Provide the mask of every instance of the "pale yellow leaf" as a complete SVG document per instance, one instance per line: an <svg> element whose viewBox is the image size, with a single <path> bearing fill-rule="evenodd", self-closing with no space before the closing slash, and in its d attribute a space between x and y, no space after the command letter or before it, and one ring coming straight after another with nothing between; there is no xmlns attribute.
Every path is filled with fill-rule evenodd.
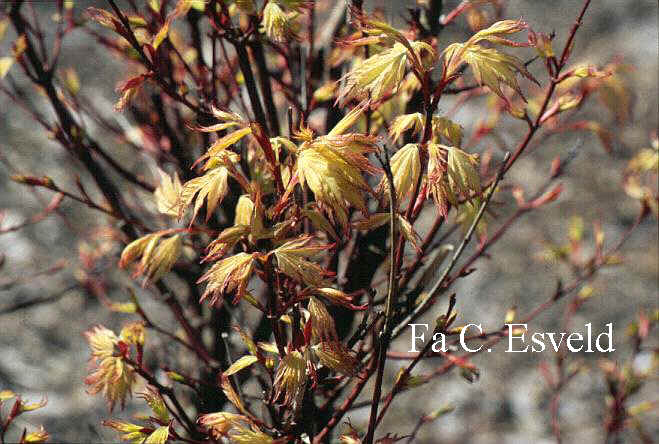
<svg viewBox="0 0 659 444"><path fill-rule="evenodd" d="M148 436L144 442L144 444L166 444L169 434L169 426L160 426L153 432Z"/></svg>
<svg viewBox="0 0 659 444"><path fill-rule="evenodd" d="M240 358L233 363L224 373L225 376L229 376L234 374L250 366L258 361L257 357L253 355L245 355Z"/></svg>
<svg viewBox="0 0 659 444"><path fill-rule="evenodd" d="M10 69L13 64L14 60L13 57L12 57L6 56L8 57L0 57L0 79L2 79L6 76Z"/></svg>

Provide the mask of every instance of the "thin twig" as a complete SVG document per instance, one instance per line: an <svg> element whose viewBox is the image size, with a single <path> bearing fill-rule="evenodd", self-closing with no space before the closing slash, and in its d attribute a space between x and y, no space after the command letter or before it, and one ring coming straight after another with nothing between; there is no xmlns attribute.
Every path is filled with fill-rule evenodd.
<svg viewBox="0 0 659 444"><path fill-rule="evenodd" d="M390 326L393 315L393 308L398 295L398 285L396 261L396 243L393 241L397 239L397 210L396 191L393 176L390 165L388 152L385 148L384 153L384 160L378 156L384 170L387 179L389 191L390 217L390 237L391 241L390 254L390 264L388 288L386 303L384 323L378 343L377 364L377 372L369 422L368 432L364 440L365 444L372 444L374 437L379 402L382 389L383 377L386 359L386 352L391 338L390 331Z"/></svg>
<svg viewBox="0 0 659 444"><path fill-rule="evenodd" d="M69 293L79 287L78 283L74 285L72 285L65 289L52 295L43 297L36 298L25 301L19 302L9 306L0 309L0 316L13 313L17 311L32 307L39 305L47 304L56 302Z"/></svg>

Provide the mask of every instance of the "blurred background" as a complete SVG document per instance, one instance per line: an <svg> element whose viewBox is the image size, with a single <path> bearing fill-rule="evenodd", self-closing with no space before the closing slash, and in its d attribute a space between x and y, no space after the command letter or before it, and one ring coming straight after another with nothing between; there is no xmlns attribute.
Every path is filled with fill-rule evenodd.
<svg viewBox="0 0 659 444"><path fill-rule="evenodd" d="M658 2L651 0L594 0L576 39L572 61L602 65L618 59L630 67L625 77L630 89L630 106L623 125L605 107L588 107L579 112L586 118L598 120L615 135L612 154L606 153L595 135L553 136L519 162L505 181L533 187L545 178L550 159L579 147L564 181L565 188L560 200L522 221L490 252L495 260L478 262L477 272L462 280L455 289L459 296L460 323L477 322L487 331L500 326L509 307L516 306L526 314L552 293L558 277L568 275L562 267L540 260L548 242L565 243L568 224L575 217L582 217L588 237L594 220L600 222L611 244L632 224L640 206L622 191L622 166L640 149L648 147L658 122L658 70ZM82 333L98 323L116 329L128 316L109 312L81 283L88 274L101 274L115 300L126 300L125 273L118 271L114 260L92 260L109 245L102 230L105 218L67 199L56 213L19 231L0 233L0 250L3 262L0 275L0 389L11 389L32 402L47 396L46 408L19 418L18 426L44 425L56 442L115 442L116 434L98 423L108 415L103 399L86 394L84 383L89 353ZM453 406L456 410L421 431L418 442L505 443L552 442L548 390L537 367L543 362L553 364L554 354L504 354L505 343L493 351L472 359L483 370L478 381L470 385L455 371L429 387L400 394L378 432L408 433L421 415L443 406ZM613 322L615 353L605 358L621 361L632 351L623 331L641 310L657 310L658 243L656 218L647 219L622 250L623 266L608 268L593 282L594 294L574 319L574 330L583 332L583 324L591 322L596 332ZM52 194L15 184L8 177L13 174L49 175L63 188L73 190L71 157L47 137L23 111L0 94L0 212L3 216L0 229L12 226L32 217L52 198ZM75 69L80 79L80 93L105 113L105 117L122 127L130 128L130 117L113 111L116 84L126 76L125 69L81 31L74 31L63 43L60 67ZM591 369L580 373L562 394L560 411L564 442L602 442L605 384L597 365L600 354L570 354L567 359ZM507 0L505 18L526 20L535 31L557 32L554 48L561 48L582 2L575 0ZM125 168L142 172L151 183L156 182L155 169L148 158L135 158L134 152L113 140L106 141ZM383 8L391 20L399 24L412 2L364 1L366 9ZM564 306L560 304L538 318L531 331L555 331L559 328ZM475 103L461 108L454 117L469 133L470 125L482 118L484 108ZM443 33L441 46L466 39L471 34L462 19ZM56 26L50 18L55 9L49 1L33 1L48 37ZM519 140L520 122L512 122L501 143L512 148ZM659 436L659 422L656 413L649 413L644 424L650 435ZM154 302L151 312L162 325L174 325ZM9 54L14 35L9 31L0 45L0 56ZM366 408L350 414L354 426L366 425ZM107 7L105 2L75 1L76 15L89 6ZM392 345L397 352L409 350L409 334ZM113 416L127 418L137 411L131 402L125 412L114 412ZM28 86L17 69L12 78L20 86ZM398 368L392 361L387 371L390 384ZM452 97L440 104L440 111L453 108ZM90 122L89 128L101 141L104 133ZM42 299L48 301L20 308L21 303ZM534 70L543 83L547 76L535 65ZM432 369L430 362L417 368L423 373ZM658 394L656 383L644 393ZM446 11L459 2L446 0ZM118 251L107 251L109 257L117 257Z"/></svg>

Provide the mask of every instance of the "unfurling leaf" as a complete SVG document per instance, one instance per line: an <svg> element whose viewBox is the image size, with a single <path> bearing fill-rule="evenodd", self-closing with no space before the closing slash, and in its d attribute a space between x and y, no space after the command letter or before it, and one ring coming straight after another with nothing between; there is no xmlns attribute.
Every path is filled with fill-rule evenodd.
<svg viewBox="0 0 659 444"><path fill-rule="evenodd" d="M31 403L24 402L21 398L19 401L19 411L22 412L28 412L37 410L43 408L47 403L47 399L45 398L38 402L29 402Z"/></svg>
<svg viewBox="0 0 659 444"><path fill-rule="evenodd" d="M541 57L546 58L554 57L555 55L552 44L552 41L550 36L542 32L536 33L529 29L528 39L531 46L533 46Z"/></svg>
<svg viewBox="0 0 659 444"><path fill-rule="evenodd" d="M153 233L137 239L128 244L124 249L122 253L118 264L120 268L124 268L128 265L133 262L139 257L150 253L147 253L147 246L152 245L148 251L151 251L162 235L158 233Z"/></svg>
<svg viewBox="0 0 659 444"><path fill-rule="evenodd" d="M252 337L247 334L240 326L234 324L233 328L240 336L242 341L245 345L251 355L257 356L258 352L257 347Z"/></svg>
<svg viewBox="0 0 659 444"><path fill-rule="evenodd" d="M571 216L569 223L568 236L571 242L575 243L579 243L582 239L584 231L584 219L580 216Z"/></svg>
<svg viewBox="0 0 659 444"><path fill-rule="evenodd" d="M43 443L47 442L50 437L49 433L45 430L43 426L39 426L41 427L36 431L31 432L24 435L21 440L21 444L34 444Z"/></svg>
<svg viewBox="0 0 659 444"><path fill-rule="evenodd" d="M294 406L300 402L303 394L306 383L306 361L303 356L299 351L295 350L288 353L280 362L276 372L273 386L275 391L275 399L283 398L281 402L285 405L290 405Z"/></svg>
<svg viewBox="0 0 659 444"><path fill-rule="evenodd" d="M401 202L413 193L421 173L421 162L420 158L419 145L415 144L407 144L395 153L390 160L390 165L397 197L397 202ZM387 195L389 186L387 179L383 178L380 184L379 189Z"/></svg>
<svg viewBox="0 0 659 444"><path fill-rule="evenodd" d="M229 376L234 374L250 366L258 361L257 357L253 355L245 355L240 358L231 365L224 373L225 376Z"/></svg>
<svg viewBox="0 0 659 444"><path fill-rule="evenodd" d="M359 106L356 107L351 110L328 132L327 136L338 136L343 134L353 126L363 115L365 111L368 107L368 102L364 102Z"/></svg>
<svg viewBox="0 0 659 444"><path fill-rule="evenodd" d="M318 265L305 259L327 249L327 245L310 245L311 237L302 237L285 243L273 251L277 261L277 267L285 274L292 278L309 286L316 287L328 287L329 283L324 278L326 272Z"/></svg>
<svg viewBox="0 0 659 444"><path fill-rule="evenodd" d="M421 376L414 376L406 372L405 371L405 367L401 367L398 372L395 379L395 385L399 387L401 391L417 387L429 381L427 379Z"/></svg>
<svg viewBox="0 0 659 444"><path fill-rule="evenodd" d="M461 126L446 118L437 116L432 117L432 129L433 139L436 143L440 143L440 136L447 140L452 146L460 147L461 145L463 135L463 131Z"/></svg>
<svg viewBox="0 0 659 444"><path fill-rule="evenodd" d="M424 122L424 118L422 114L417 112L418 113L407 114L401 115L395 118L389 128L389 135L392 140L396 141L408 130L413 130L413 134L419 134L423 130Z"/></svg>
<svg viewBox="0 0 659 444"><path fill-rule="evenodd" d="M110 330L102 326L98 326L84 333L92 353L90 374L85 379L85 383L89 386L88 393L92 394L103 393L111 411L114 407L118 400L123 408L126 398L131 396L133 387L136 382L136 374L134 369L125 363L121 356L117 356L115 352L121 340Z"/></svg>
<svg viewBox="0 0 659 444"><path fill-rule="evenodd" d="M339 237L331 224L319 211L310 209L301 211L301 215L309 219L315 229L321 231L325 231L329 236L338 241Z"/></svg>
<svg viewBox="0 0 659 444"><path fill-rule="evenodd" d="M78 93L80 89L80 80L78 75L74 68L71 67L64 70L64 83L69 92L74 95Z"/></svg>
<svg viewBox="0 0 659 444"><path fill-rule="evenodd" d="M0 402L7 401L5 400L11 399L17 396L15 393L10 390L3 390L1 391L0 392Z"/></svg>
<svg viewBox="0 0 659 444"><path fill-rule="evenodd" d="M175 171L173 178L161 170L158 171L161 177L160 184L154 192L154 199L155 199L158 211L163 214L174 217L178 217L179 213L177 206L178 200L182 190L182 186L177 173Z"/></svg>
<svg viewBox="0 0 659 444"><path fill-rule="evenodd" d="M364 230L369 231L382 226L387 223L390 219L390 213L376 213L368 216L367 218L356 221L351 225L358 230Z"/></svg>
<svg viewBox="0 0 659 444"><path fill-rule="evenodd" d="M272 343L258 342L257 347L258 345L258 348L268 353L276 354L280 354L279 353L276 343Z"/></svg>
<svg viewBox="0 0 659 444"><path fill-rule="evenodd" d="M150 256L149 260L142 263L142 269L139 274L144 274L147 279L153 282L157 281L161 277L170 270L178 258L181 252L182 243L180 235L175 235L159 243L157 247Z"/></svg>
<svg viewBox="0 0 659 444"><path fill-rule="evenodd" d="M208 282L205 290L201 297L200 302L210 296L210 305L216 304L219 298L227 294L235 292L234 303L236 303L245 295L248 282L254 267L256 254L239 253L235 255L217 262L197 281L200 282Z"/></svg>
<svg viewBox="0 0 659 444"><path fill-rule="evenodd" d="M312 337L314 342L329 341L334 341L338 340L334 320L324 304L319 300L317 298L311 297L308 304L308 310L310 315L312 330Z"/></svg>
<svg viewBox="0 0 659 444"><path fill-rule="evenodd" d="M486 85L499 96L506 99L500 87L501 83L508 85L521 96L523 95L516 78L516 73L519 73L530 79L534 79L526 69L522 61L514 56L503 53L495 49L476 46L466 50L463 56L463 60L472 68L476 82L481 85Z"/></svg>
<svg viewBox="0 0 659 444"><path fill-rule="evenodd" d="M101 423L105 426L112 428L121 433L120 438L121 440L133 442L138 442L142 443L146 438L147 434L143 432L144 428L143 426L116 420L106 420Z"/></svg>
<svg viewBox="0 0 659 444"><path fill-rule="evenodd" d="M168 409L162 396L154 387L148 386L146 391L140 394L141 396L149 406L153 412L154 416L164 423L170 422L170 417Z"/></svg>
<svg viewBox="0 0 659 444"><path fill-rule="evenodd" d="M417 252L421 253L421 249L420 246L421 240L419 236L414 229L411 223L403 216L399 214L397 217L397 221L399 229L404 238L413 245Z"/></svg>
<svg viewBox="0 0 659 444"><path fill-rule="evenodd" d="M351 296L339 290L332 288L318 288L314 289L314 293L322 296L334 303L341 305L351 304L352 300Z"/></svg>
<svg viewBox="0 0 659 444"><path fill-rule="evenodd" d="M146 279L144 283L157 281L161 277L170 270L180 255L182 247L182 242L179 235L173 236L161 242L162 234L157 232L147 235L132 242L125 247L122 253L119 263L120 268L124 268L141 256L141 260L136 269L134 276L144 275Z"/></svg>
<svg viewBox="0 0 659 444"><path fill-rule="evenodd" d="M450 413L454 411L456 407L449 405L448 405L435 410L422 418L423 422L430 422L435 420L440 417Z"/></svg>
<svg viewBox="0 0 659 444"><path fill-rule="evenodd" d="M469 154L455 147L444 147L448 152L448 174L449 184L456 193L467 195L472 191L476 192L480 191L480 178L478 173L475 168L478 163L478 156L474 154Z"/></svg>
<svg viewBox="0 0 659 444"><path fill-rule="evenodd" d="M179 197L177 207L178 217L181 218L187 208L194 199L195 201L192 220L193 222L205 199L207 203L206 212L206 220L209 220L213 212L217 206L225 196L228 191L228 180L229 172L226 167L220 166L209 171L202 176L192 179L184 184Z"/></svg>
<svg viewBox="0 0 659 444"><path fill-rule="evenodd" d="M328 342L322 342L312 347L312 349L322 364L331 369L344 375L353 376L357 374L359 362L352 353L342 342L330 341Z"/></svg>
<svg viewBox="0 0 659 444"><path fill-rule="evenodd" d="M243 422L248 423L249 419L243 415L226 412L218 412L214 413L210 413L199 416L198 422L207 430L211 431L214 437L224 437L228 435L229 430Z"/></svg>
<svg viewBox="0 0 659 444"><path fill-rule="evenodd" d="M356 229L363 230L372 230L389 223L391 217L390 213L377 213L369 216L367 219L363 219L355 222L353 225ZM414 230L411 224L401 215L397 213L396 221L398 228L408 242L410 242L418 252L420 246L420 239L418 235Z"/></svg>
<svg viewBox="0 0 659 444"><path fill-rule="evenodd" d="M14 61L13 57L0 57L0 80L4 78L8 72L12 65Z"/></svg>
<svg viewBox="0 0 659 444"><path fill-rule="evenodd" d="M160 426L154 431L144 440L144 444L164 444L167 442L169 435L169 426Z"/></svg>
<svg viewBox="0 0 659 444"><path fill-rule="evenodd" d="M330 208L336 216L340 225L346 227L348 220L348 203L364 213L367 211L363 193L372 191L362 175L362 171L373 173L377 171L363 154L377 150L373 138L354 134L335 136L324 136L302 144L297 156L296 169L301 185L308 185L317 201Z"/></svg>
<svg viewBox="0 0 659 444"><path fill-rule="evenodd" d="M203 261L221 258L223 256L229 251L242 239L250 233L250 225L235 225L222 231L217 238L208 245L207 250L207 254Z"/></svg>
<svg viewBox="0 0 659 444"><path fill-rule="evenodd" d="M204 165L203 169L204 171L209 170L225 162L237 162L240 156L226 149L241 140L244 137L252 133L252 129L248 126L247 126L230 133L222 137L216 141L208 148L207 152L196 161L195 165L204 160L208 159Z"/></svg>
<svg viewBox="0 0 659 444"><path fill-rule="evenodd" d="M163 25L156 35L155 35L151 44L154 49L157 49L164 40L168 36L171 25L174 20L179 17L184 16L188 12L195 2L198 4L199 0L179 0L175 8L167 17Z"/></svg>
<svg viewBox="0 0 659 444"><path fill-rule="evenodd" d="M333 98L337 87L336 83L332 81L329 81L324 84L314 91L313 96L314 101L319 102L323 102L328 101Z"/></svg>
<svg viewBox="0 0 659 444"><path fill-rule="evenodd" d="M476 193L480 192L480 178L475 167L478 162L478 156L474 154L469 154L457 148L429 142L428 147L429 156L428 171L428 184L439 212L445 215L448 209L448 204L457 204L459 195L469 198L472 192Z"/></svg>
<svg viewBox="0 0 659 444"><path fill-rule="evenodd" d="M271 437L260 430L253 425L249 427L241 425L237 425L229 432L229 442L241 444L274 444L275 440ZM281 438L277 443L282 442Z"/></svg>
<svg viewBox="0 0 659 444"><path fill-rule="evenodd" d="M108 11L102 9L91 7L86 8L86 14L88 18L101 25L114 31L123 30L123 27L117 18L113 14Z"/></svg>
<svg viewBox="0 0 659 444"><path fill-rule="evenodd" d="M263 10L263 17L260 30L265 33L268 38L274 42L283 43L290 39L298 39L295 30L295 26L293 19L296 12L285 12L278 0L269 0Z"/></svg>
<svg viewBox="0 0 659 444"><path fill-rule="evenodd" d="M369 98L375 101L382 99L388 93L395 92L404 77L407 58L407 50L402 44L396 43L393 47L385 50L378 54L374 55L363 61L354 69L346 74L342 79L343 83L338 92L337 99L341 107L354 98L362 100Z"/></svg>
<svg viewBox="0 0 659 444"><path fill-rule="evenodd" d="M220 375L221 383L221 387L226 397L234 406L238 411L245 415L249 415L249 413L245 407L244 404L239 396L236 392L231 383L229 378L224 375Z"/></svg>
<svg viewBox="0 0 659 444"><path fill-rule="evenodd" d="M406 64L411 55L407 47L397 41L392 47L370 57L362 62L354 69L346 74L342 79L343 83L339 91L337 99L342 106L353 98L364 99L369 98L374 101L378 101L384 98L387 94L396 92L404 77ZM410 47L418 57L422 50L432 51L432 47L424 42L410 42ZM419 64L417 60L411 59L410 62Z"/></svg>
<svg viewBox="0 0 659 444"><path fill-rule="evenodd" d="M235 212L234 225L243 225L247 226L251 224L252 220L252 216L254 211L254 204L249 195L241 195L238 200L236 205Z"/></svg>
<svg viewBox="0 0 659 444"><path fill-rule="evenodd" d="M473 36L465 43L455 43L448 46L444 52L447 76L453 76L463 63L467 63L472 69L477 82L481 85L485 85L502 98L507 101L500 87L501 83L508 85L523 97L522 92L517 82L516 76L517 72L537 83L520 59L492 48L487 48L478 44L483 41L508 46L528 46L528 44L516 43L501 36L519 32L527 28L526 24L520 21L505 20L493 24L488 28L480 31Z"/></svg>
<svg viewBox="0 0 659 444"><path fill-rule="evenodd" d="M489 27L480 31L475 34L468 40L467 44L474 44L483 41L488 41L492 43L500 44L508 46L528 46L528 45L512 42L514 41L506 40L503 36L520 32L529 27L524 21L507 20L503 20L495 23Z"/></svg>
<svg viewBox="0 0 659 444"><path fill-rule="evenodd" d="M339 438L339 442L342 444L362 444L362 440L358 432L352 425L348 420L345 424L345 431Z"/></svg>
<svg viewBox="0 0 659 444"><path fill-rule="evenodd" d="M125 325L120 332L120 336L121 340L128 344L144 345L145 341L145 326L143 321L137 321L135 322L131 322Z"/></svg>
<svg viewBox="0 0 659 444"><path fill-rule="evenodd" d="M117 92L121 93L122 95L118 102L115 104L114 109L117 111L123 111L145 81L153 76L153 73L149 72L132 77L120 83L116 88Z"/></svg>

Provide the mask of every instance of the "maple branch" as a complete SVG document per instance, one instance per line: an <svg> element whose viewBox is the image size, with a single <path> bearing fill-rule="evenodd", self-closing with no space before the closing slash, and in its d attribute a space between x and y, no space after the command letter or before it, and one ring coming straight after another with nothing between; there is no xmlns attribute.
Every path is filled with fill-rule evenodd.
<svg viewBox="0 0 659 444"><path fill-rule="evenodd" d="M377 372L373 395L368 431L364 440L365 444L372 444L377 423L378 406L382 389L383 377L386 359L386 352L388 348L391 337L390 331L393 314L394 305L398 295L398 284L397 269L395 245L392 240L397 239L397 227L398 223L397 218L397 206L396 191L388 152L385 148L384 153L384 161L379 155L378 158L385 172L385 176L388 181L390 213L390 238L392 241L390 251L390 263L389 278L385 312L384 322L377 345L377 354L375 358L377 365Z"/></svg>
<svg viewBox="0 0 659 444"><path fill-rule="evenodd" d="M469 242L480 220L484 214L486 208L499 182L503 179L505 172L505 167L510 156L510 153L506 153L501 166L495 179L485 196L477 214L468 230L454 254L450 262L440 277L435 284L429 291L424 301L420 304L400 322L393 332L394 337L413 320L429 306L429 305L440 292L445 279L447 278Z"/></svg>
<svg viewBox="0 0 659 444"><path fill-rule="evenodd" d="M526 135L509 160L505 168L506 173L519 157L526 149L534 135L543 123L542 118L553 95L558 84L558 78L561 71L565 66L569 57L575 36L581 24L586 11L592 0L586 0L571 30L564 48L561 55L560 60L556 65L556 69L550 80L550 85L536 118L534 122L530 125Z"/></svg>

